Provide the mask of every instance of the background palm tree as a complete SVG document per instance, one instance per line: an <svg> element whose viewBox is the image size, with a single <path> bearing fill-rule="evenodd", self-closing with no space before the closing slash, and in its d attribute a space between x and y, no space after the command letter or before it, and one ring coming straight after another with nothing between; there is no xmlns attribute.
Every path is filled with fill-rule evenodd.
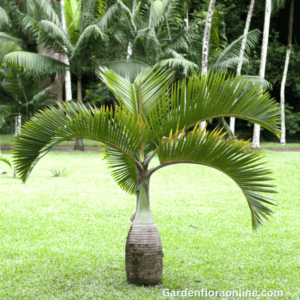
<svg viewBox="0 0 300 300"><path fill-rule="evenodd" d="M53 107L37 114L34 119L24 125L18 139L14 141L12 154L16 170L25 184L35 164L57 144L72 137L81 137L94 139L106 144L105 153L109 163L114 170L112 174L118 185L125 191L137 195L136 211L132 218L132 224L127 238L125 254L127 282L138 284L156 284L162 280L162 246L159 232L150 211L149 184L151 175L161 168L170 165L180 163L192 163L212 167L223 172L235 181L245 195L252 217L252 225L255 230L272 211L262 204L274 204L273 199L262 195L256 192L274 193L274 185L262 183L273 179L265 176L273 172L262 168L255 168L262 163L253 164L261 158L260 154L249 149L251 144L233 139L222 141L221 129L206 133L198 127L199 122L223 115L232 115L261 125L279 136L278 124L280 112L279 105L272 100L257 85L243 92L248 80L235 77L228 78L225 85L225 76L221 74L208 74L202 77L198 74L190 79L188 85L179 83L175 84L169 93L168 86L174 78L170 71L164 72L158 71L154 73L148 70L142 73L131 83L114 72L99 67L98 75L116 96L120 104L114 111L94 108L89 105L89 110L83 103L59 103L59 107L72 118L72 122L60 111ZM178 136L187 127L195 128L185 139L181 138L177 143ZM150 160L157 154L161 164L148 170ZM236 94L240 94L239 102L235 104ZM184 102L184 92L187 87L186 102ZM167 107L166 103L171 103L171 108ZM162 138L168 136L167 140Z"/></svg>
<svg viewBox="0 0 300 300"><path fill-rule="evenodd" d="M82 103L82 85L81 78L83 73L89 71L89 64L92 59L93 52L101 53L102 44L107 41L107 37L99 28L96 24L96 20L91 17L91 11L94 9L95 1L83 2L65 0L66 20L68 30L67 34L63 29L59 17L55 11L46 0L39 1L33 0L35 7L47 18L38 22L31 17L23 14L22 26L25 31L31 30L41 46L42 44L45 50L50 50L68 57L69 58L70 66L56 59L51 58L44 55L27 52L15 52L4 57L5 63L15 70L19 66L26 70L38 75L43 74L48 68L48 74L57 72L59 73L64 72L70 68L71 72L77 76L77 100ZM74 150L84 150L82 139L78 138L76 142Z"/></svg>

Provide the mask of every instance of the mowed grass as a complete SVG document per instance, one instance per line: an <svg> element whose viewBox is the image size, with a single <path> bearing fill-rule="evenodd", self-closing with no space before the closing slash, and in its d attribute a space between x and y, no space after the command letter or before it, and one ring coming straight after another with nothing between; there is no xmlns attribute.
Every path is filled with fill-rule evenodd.
<svg viewBox="0 0 300 300"><path fill-rule="evenodd" d="M300 143L288 143L284 146L280 145L280 143L268 142L264 142L266 143L260 143L260 148L262 149L266 149L270 148L271 149L275 148L282 149L286 148L287 149L294 148L292 149L299 148L300 150ZM14 137L14 135L1 135L0 145L4 146L8 146L12 145L12 141ZM83 142L84 146L89 147L95 147L103 145L100 142L88 139L83 139ZM65 141L57 145L61 146L75 146L75 141Z"/></svg>
<svg viewBox="0 0 300 300"><path fill-rule="evenodd" d="M126 283L125 264L125 248L126 238L131 224L130 217L135 210L136 198L122 191L114 181L103 154L97 151L71 151L70 153L51 151L35 167L25 185L13 178L11 170L7 165L0 163L0 172L7 171L6 175L0 175L0 237L0 299L137 299L174 299L162 296L165 289L181 291L195 291L203 289L218 291L276 291L283 291L283 297L263 297L259 299L300 299L300 259L299 188L300 152L278 152L264 151L268 168L272 169L279 194L272 194L280 206L270 208L276 212L257 233L252 233L249 207L243 194L232 180L224 174L212 168L188 164L179 164L163 168L152 175L150 182L150 192L151 210L161 235L164 254L163 280L159 288L137 287ZM61 177L53 177L49 169L66 168L66 174ZM193 297L193 299L230 299L222 297L204 297ZM150 167L158 165L158 157L153 157ZM10 151L2 151L2 156L10 158ZM176 299L185 299L190 297L176 297Z"/></svg>

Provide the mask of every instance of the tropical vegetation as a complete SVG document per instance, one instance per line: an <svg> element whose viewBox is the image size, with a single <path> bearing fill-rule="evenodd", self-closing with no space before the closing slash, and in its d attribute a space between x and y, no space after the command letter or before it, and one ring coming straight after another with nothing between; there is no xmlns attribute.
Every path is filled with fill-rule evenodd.
<svg viewBox="0 0 300 300"><path fill-rule="evenodd" d="M241 1L245 4L230 16L228 12L234 8L234 0L144 0L41 0L20 0L12 1L2 0L0 4L0 126L15 121L15 134L12 147L12 161L3 156L0 161L10 166L16 176L25 184L38 161L60 143L76 139L75 150L84 150L83 139L92 139L101 145L115 181L120 188L135 197L136 203L125 247L125 265L127 282L136 285L156 285L162 282L164 252L159 230L150 210L150 178L156 171L175 164L194 164L210 167L228 176L241 191L250 210L253 230L257 229L273 212L268 205L277 205L277 200L267 196L268 193L276 193L271 170L263 167L260 140L261 127L281 139L281 145L285 147L285 131L296 133L299 127L297 109L285 102L284 91L291 81L288 75L288 64L296 64L297 56L292 48L294 1L290 1L290 16L288 49L280 48L276 31L272 30L272 20L286 1L280 0L252 1ZM271 60L276 58L278 65L281 61L278 52L287 54L281 82L281 104L270 95L279 77L268 76ZM254 126L253 143L239 139L235 134L235 118ZM62 173L57 169L51 169L53 177L60 177ZM248 18L232 26L240 14ZM150 169L150 163L155 158L160 163ZM263 20L258 27L257 15ZM293 83L294 89L298 91L297 83Z"/></svg>

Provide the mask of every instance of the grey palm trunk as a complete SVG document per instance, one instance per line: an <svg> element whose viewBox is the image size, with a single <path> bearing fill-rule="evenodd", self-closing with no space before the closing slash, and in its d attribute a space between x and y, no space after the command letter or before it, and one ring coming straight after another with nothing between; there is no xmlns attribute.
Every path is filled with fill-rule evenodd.
<svg viewBox="0 0 300 300"><path fill-rule="evenodd" d="M150 175L146 167L146 169L140 171L138 178L137 193L137 206L136 211L131 218L132 224L127 237L125 252L125 258L126 276L128 282L137 285L154 285L160 283L162 279L163 265L163 257L161 237L150 210L149 187Z"/></svg>

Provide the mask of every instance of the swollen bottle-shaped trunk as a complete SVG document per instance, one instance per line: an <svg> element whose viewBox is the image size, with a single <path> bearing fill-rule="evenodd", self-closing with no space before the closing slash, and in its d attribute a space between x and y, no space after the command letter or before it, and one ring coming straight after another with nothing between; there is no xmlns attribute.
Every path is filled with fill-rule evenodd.
<svg viewBox="0 0 300 300"><path fill-rule="evenodd" d="M125 259L127 282L138 285L154 285L159 283L162 279L163 263L163 256L161 238L158 229L150 212L149 197L149 178L148 178L142 182L139 182L137 189L137 210L132 219L132 225L129 231L127 238L125 252Z"/></svg>

